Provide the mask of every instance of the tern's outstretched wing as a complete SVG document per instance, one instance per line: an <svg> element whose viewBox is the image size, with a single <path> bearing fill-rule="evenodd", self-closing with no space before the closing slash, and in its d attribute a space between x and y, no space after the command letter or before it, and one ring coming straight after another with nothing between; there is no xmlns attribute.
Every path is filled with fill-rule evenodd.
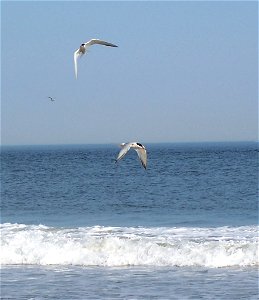
<svg viewBox="0 0 259 300"><path fill-rule="evenodd" d="M143 149L137 148L139 149L135 149L141 162L142 166L146 169L147 165L147 153L145 149Z"/></svg>
<svg viewBox="0 0 259 300"><path fill-rule="evenodd" d="M121 151L120 151L116 160L116 162L123 158L129 150L131 146L130 147L130 143L125 143L127 144L123 145Z"/></svg>
<svg viewBox="0 0 259 300"><path fill-rule="evenodd" d="M79 51L79 49L75 51L74 54L74 61L75 73L76 79L77 77L77 61L78 59L81 55Z"/></svg>
<svg viewBox="0 0 259 300"><path fill-rule="evenodd" d="M85 43L85 47L90 46L96 44L98 44L106 46L115 47L119 47L116 45L102 40L96 39L91 39L91 40Z"/></svg>

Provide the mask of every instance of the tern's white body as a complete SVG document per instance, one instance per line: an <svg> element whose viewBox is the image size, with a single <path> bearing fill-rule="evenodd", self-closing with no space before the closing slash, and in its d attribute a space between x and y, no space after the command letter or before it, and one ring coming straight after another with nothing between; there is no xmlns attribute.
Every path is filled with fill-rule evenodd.
<svg viewBox="0 0 259 300"><path fill-rule="evenodd" d="M146 169L147 165L147 153L145 147L141 144L137 142L133 142L129 143L123 143L120 145L122 148L117 157L116 162L123 158L130 149L131 148L133 148L137 153L143 167Z"/></svg>
<svg viewBox="0 0 259 300"><path fill-rule="evenodd" d="M118 47L118 46L111 43L107 42L97 39L92 39L85 43L82 43L78 49L74 52L74 58L75 74L77 79L77 61L79 57L80 57L87 52L88 49L91 45L98 44L106 46L114 47Z"/></svg>

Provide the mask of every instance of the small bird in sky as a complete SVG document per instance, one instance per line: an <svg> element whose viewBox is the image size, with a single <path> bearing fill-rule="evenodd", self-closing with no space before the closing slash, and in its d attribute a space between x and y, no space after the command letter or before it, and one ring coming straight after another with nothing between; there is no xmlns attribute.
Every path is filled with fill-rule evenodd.
<svg viewBox="0 0 259 300"><path fill-rule="evenodd" d="M118 46L108 42L102 40L96 39L92 39L85 43L82 43L78 49L74 52L74 57L75 75L77 79L77 72L78 74L77 67L77 61L79 57L80 57L87 52L89 47L95 44L98 44L106 46L114 47L118 47Z"/></svg>
<svg viewBox="0 0 259 300"><path fill-rule="evenodd" d="M48 98L52 101L55 101L55 99L49 96Z"/></svg>
<svg viewBox="0 0 259 300"><path fill-rule="evenodd" d="M141 144L137 142L132 142L128 143L123 143L119 145L123 148L120 151L116 160L116 163L125 156L128 151L132 148L137 152L138 156L143 167L146 169L147 165L147 153L145 147Z"/></svg>

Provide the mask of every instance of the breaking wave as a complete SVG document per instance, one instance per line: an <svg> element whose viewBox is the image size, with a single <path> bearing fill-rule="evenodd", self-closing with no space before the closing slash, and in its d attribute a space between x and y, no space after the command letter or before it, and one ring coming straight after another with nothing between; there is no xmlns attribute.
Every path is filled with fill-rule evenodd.
<svg viewBox="0 0 259 300"><path fill-rule="evenodd" d="M205 228L191 227L154 228L134 227L104 227L100 226L72 228L58 228L39 225L7 224L1 224L1 252L0 257L2 265L19 265L23 264L38 265L71 265L94 266L196 266L217 268L217 267L240 266L258 266L258 226Z"/></svg>

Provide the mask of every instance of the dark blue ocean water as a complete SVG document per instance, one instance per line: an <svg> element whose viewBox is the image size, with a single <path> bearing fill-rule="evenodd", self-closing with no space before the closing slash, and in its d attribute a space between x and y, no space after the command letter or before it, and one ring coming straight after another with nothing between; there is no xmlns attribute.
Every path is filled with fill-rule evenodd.
<svg viewBox="0 0 259 300"><path fill-rule="evenodd" d="M237 225L257 224L258 151L256 144L233 144L186 144L148 145L148 167L147 172L142 168L134 151L130 151L124 159L117 164L113 163L118 151L117 146L81 146L3 147L2 152L2 222L70 226L106 225L115 226L157 226L196 225L200 226Z"/></svg>
<svg viewBox="0 0 259 300"><path fill-rule="evenodd" d="M132 149L118 164L113 163L120 149L115 145L33 146L1 147L1 183L2 297L13 299L257 299L258 293L257 275L258 259L258 143L214 143L188 144L147 144L148 158L148 168L144 171L135 153Z"/></svg>

